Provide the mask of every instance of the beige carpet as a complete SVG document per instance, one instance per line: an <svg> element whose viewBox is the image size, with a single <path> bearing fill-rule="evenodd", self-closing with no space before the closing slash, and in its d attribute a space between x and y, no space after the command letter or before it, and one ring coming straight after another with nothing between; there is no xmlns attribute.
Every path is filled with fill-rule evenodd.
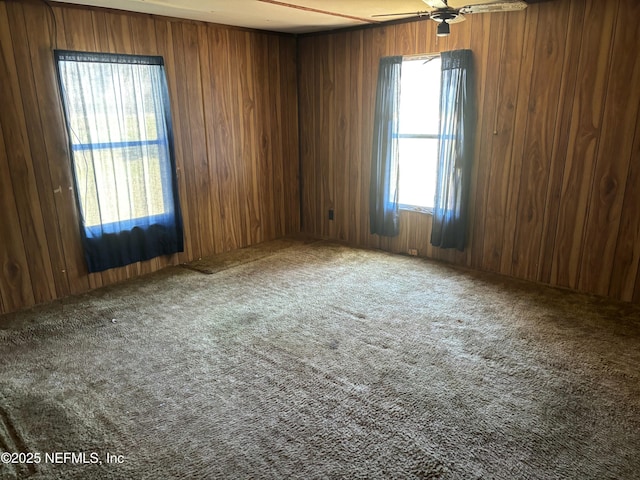
<svg viewBox="0 0 640 480"><path fill-rule="evenodd" d="M248 252L238 252L240 261L209 275L180 267L60 302L0 318L0 451L41 453L40 464L0 464L0 478L129 479L280 479L396 478L489 479L640 479L640 311L636 307L466 271L415 258L354 249L325 242L292 242L245 263ZM44 457L55 452L83 452L87 464L77 463L81 457ZM121 455L121 463L106 463L106 454Z"/></svg>
<svg viewBox="0 0 640 480"><path fill-rule="evenodd" d="M267 257L279 251L290 247L301 242L312 243L314 239L288 238L273 240L275 241L266 242L247 248L240 249L213 256L207 257L182 265L183 267L206 274L213 274Z"/></svg>

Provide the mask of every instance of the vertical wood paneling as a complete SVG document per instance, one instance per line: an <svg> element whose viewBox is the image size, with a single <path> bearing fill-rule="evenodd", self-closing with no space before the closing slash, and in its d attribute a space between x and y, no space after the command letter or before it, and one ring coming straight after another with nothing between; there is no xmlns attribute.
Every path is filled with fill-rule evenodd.
<svg viewBox="0 0 640 480"><path fill-rule="evenodd" d="M579 61L579 55L575 53L580 50L585 9L584 2L569 2L569 18L567 24L567 33L564 51L563 77L561 81L555 133L546 204L545 219L543 223L543 241L539 255L539 281L550 284L552 274L556 235L558 224L564 171L567 151L570 140L569 132L571 127L574 97Z"/></svg>
<svg viewBox="0 0 640 480"><path fill-rule="evenodd" d="M20 223L3 227L20 229L28 262L25 266L29 271L35 303L48 301L56 297L53 273L47 243L43 214L40 208L40 199L32 154L27 132L27 118L22 101L23 89L25 93L25 99L31 107L36 103L26 87L19 80L15 58L16 50L15 41L11 36L7 9L11 11L16 22L23 21L21 5L16 3L8 3L5 10L0 12L0 78L8 80L2 81L3 93L0 97L0 122L2 126L10 176ZM23 42L27 39L16 39Z"/></svg>
<svg viewBox="0 0 640 480"><path fill-rule="evenodd" d="M260 204L257 194L256 129L256 101L254 85L255 81L250 46L251 40L246 32L237 32L235 36L235 59L238 69L238 94L236 98L240 124L240 141L238 145L240 149L240 155L243 160L241 174L244 191L240 196L243 206L242 212L245 225L247 244L251 245L257 242L261 234L261 227L259 214L260 210Z"/></svg>
<svg viewBox="0 0 640 480"><path fill-rule="evenodd" d="M409 55L417 53L416 48L416 33L418 22L411 22L409 23L403 23L395 26L394 29L395 34L396 54L399 55Z"/></svg>
<svg viewBox="0 0 640 480"><path fill-rule="evenodd" d="M112 52L127 53L134 52L131 39L131 23L130 25L131 16L124 14L108 13L110 14L105 14L107 21L107 31L109 46ZM67 28L71 30L71 25Z"/></svg>
<svg viewBox="0 0 640 480"><path fill-rule="evenodd" d="M345 65L341 76L336 79L335 88L335 114L338 126L334 140L333 156L335 160L334 173L334 185L349 178L349 167L348 142L351 137L351 124L349 120L349 111L348 104L351 93L350 87L351 75L351 60L348 33L342 33L336 36L334 65ZM347 189L337 189L333 193L333 205L335 209L335 215L334 219L335 229L333 237L344 241L347 237L349 213L351 209L348 203L349 193Z"/></svg>
<svg viewBox="0 0 640 480"><path fill-rule="evenodd" d="M134 54L141 55L158 55L158 41L156 35L154 18L150 16L141 16L136 18L136 21L131 22L131 29L130 27L133 52Z"/></svg>
<svg viewBox="0 0 640 480"><path fill-rule="evenodd" d="M301 207L302 217L301 228L309 234L315 234L317 217L315 213L316 183L313 176L315 163L318 163L315 147L315 140L318 136L315 132L314 97L315 87L308 84L314 81L315 70L314 65L315 60L314 37L310 37L305 43L306 48L297 54L298 69L297 73L298 95L301 115L305 115L305 121L299 123L300 139L300 161L301 177L300 185L301 191Z"/></svg>
<svg viewBox="0 0 640 480"><path fill-rule="evenodd" d="M0 231L0 314L45 301L115 282L220 251L238 248L299 230L298 137L295 38L286 36L93 8L56 5L51 10L42 2L0 2L0 83L4 91L0 99L0 207L3 212L3 227ZM164 56L173 118L174 143L185 232L185 252L91 275L87 274L80 242L78 216L73 192L71 166L53 58L53 48Z"/></svg>
<svg viewBox="0 0 640 480"><path fill-rule="evenodd" d="M250 244L249 234L250 226L245 199L248 194L245 188L244 173L243 140L244 136L242 131L243 117L243 103L240 98L241 91L236 80L240 78L241 67L240 63L242 59L237 47L238 39L242 32L228 31L227 45L230 50L229 61L226 66L227 82L230 94L230 107L231 111L230 118L231 128L234 133L231 145L233 157L243 159L242 162L231 164L235 180L234 185L238 185L233 192L238 211L238 240L240 245Z"/></svg>
<svg viewBox="0 0 640 480"><path fill-rule="evenodd" d="M482 199L478 197L479 185L485 186L488 177L487 158L480 155L482 139L477 136L478 132L485 131L487 119L482 113L485 109L485 95L488 87L485 75L477 74L475 80L476 104L477 112L475 120L474 157L474 162L472 166L472 174L469 197L470 204L469 215L469 228L468 245L465 264L472 265L474 260L473 253L483 250L483 238L480 232L484 232L484 224L480 207L483 206ZM470 44L474 46L474 67L476 72L487 72L488 57L490 52L489 42L490 36L484 33L489 31L485 24L491 21L492 16L483 16L480 21L472 23ZM482 261L481 257L477 260Z"/></svg>
<svg viewBox="0 0 640 480"><path fill-rule="evenodd" d="M14 48L17 72L22 81L20 86L22 95L26 123L29 127L29 143L33 161L35 178L41 207L46 239L46 246L52 263L51 267L53 284L48 287L56 289L50 292L46 299L50 299L69 294L69 285L66 273L62 243L58 227L57 214L55 207L55 195L51 183L51 175L47 161L45 137L39 112L38 90L35 84L35 78L31 70L31 61L32 51L37 55L37 42L33 51L29 46L37 40L32 38L27 32L40 30L48 31L47 27L34 18L27 26L22 8L30 8L28 4L24 6L13 4L13 8L9 9L9 17L11 25L13 39L21 39L14 43Z"/></svg>
<svg viewBox="0 0 640 480"><path fill-rule="evenodd" d="M522 167L519 183L518 203L516 211L516 225L513 251L511 256L512 264L510 273L518 277L533 280L537 280L539 253L541 241L545 202L549 179L549 168L555 130L556 112L558 102L559 87L562 76L562 68L568 10L560 4L555 10L545 9L539 12L535 41L532 46L535 53L526 112L526 124L521 161ZM549 108L552 104L556 108Z"/></svg>
<svg viewBox="0 0 640 480"><path fill-rule="evenodd" d="M326 48L321 49L316 59L320 67L319 78L320 85L319 126L319 132L324 140L320 142L319 151L320 157L326 160L319 163L320 168L318 174L321 186L320 190L321 194L319 207L321 218L321 223L320 235L325 236L335 237L335 222L328 219L328 209L335 209L334 198L335 179L334 174L336 158L333 154L335 147L335 139L339 132L339 120L336 116L335 93L336 73L334 69L335 49L337 35L332 35L327 39Z"/></svg>
<svg viewBox="0 0 640 480"><path fill-rule="evenodd" d="M611 281L611 273L615 262L616 248L629 169L633 144L630 140L634 136L640 103L640 89L628 87L640 85L640 61L629 62L629 52L637 52L640 45L639 29L637 18L640 11L637 1L621 0L616 20L616 27L613 41L607 94L602 126L603 135L598 145L589 212L586 227L579 288L602 295L608 294ZM636 19L631 13L636 13Z"/></svg>
<svg viewBox="0 0 640 480"><path fill-rule="evenodd" d="M215 251L213 245L212 208L206 140L205 132L206 128L203 110L202 78L199 57L198 33L196 24L183 23L182 28L181 56L184 60L184 79L180 82L183 97L180 103L187 106L185 110L187 112L189 121L187 125L188 135L187 143L182 147L188 149L189 153L186 157L190 159L189 175L187 177L190 188L195 189L195 202L191 202L190 209L192 224L192 232L198 235L199 255L205 255L209 252Z"/></svg>
<svg viewBox="0 0 640 480"><path fill-rule="evenodd" d="M272 148L268 155L270 155L271 166L269 170L273 200L273 236L284 235L286 230L284 184L285 167L283 161L285 154L282 147L283 130L278 126L282 125L284 112L282 106L283 97L282 92L282 73L280 64L276 61L280 47L278 38L270 36L265 39L268 54L265 63L265 74L269 76L269 92L263 98L267 100L265 113L270 121L270 128L269 132ZM293 161L298 162L298 156L297 151ZM295 199L295 203L299 203L299 199Z"/></svg>
<svg viewBox="0 0 640 480"><path fill-rule="evenodd" d="M497 161L504 161L504 159L492 159L491 154L494 137L498 132L495 128L495 122L497 103L497 90L494 86L499 83L500 63L500 57L504 40L504 14L498 15L484 15L478 21L482 22L479 32L489 32L473 39L480 42L483 52L487 51L486 56L481 56L481 63L476 64L477 73L476 88L477 98L478 106L482 106L482 110L477 113L478 122L476 129L475 141L476 157L474 162L477 166L476 195L471 204L474 219L472 243L474 248L471 252L471 265L477 268L483 268L484 262L485 242L488 250L497 243L492 237L492 231L486 228L487 219L492 217L487 212L487 203L489 196L491 176L491 165ZM489 254L497 257L501 253L489 250Z"/></svg>
<svg viewBox="0 0 640 480"><path fill-rule="evenodd" d="M61 32L64 38L60 48L89 51L96 51L96 40L93 34L93 21L91 11L84 9L76 11L66 9L61 11L62 23L58 23L58 27L62 28Z"/></svg>
<svg viewBox="0 0 640 480"><path fill-rule="evenodd" d="M430 52L432 49L428 47L430 40L433 40L432 31L431 27L433 22L426 20L415 22L416 26L415 30L414 49L415 53Z"/></svg>
<svg viewBox="0 0 640 480"><path fill-rule="evenodd" d="M640 292L640 286L637 277L640 273L640 217L637 213L637 207L640 203L640 115L637 116L634 137L634 142L631 154L631 161L629 167L629 173L626 184L624 204L622 211L620 229L618 237L618 241L611 279L609 295L628 301L640 301L635 296L633 291Z"/></svg>
<svg viewBox="0 0 640 480"><path fill-rule="evenodd" d="M470 48L470 44L472 29L472 23L466 21L454 26L456 28L455 35L450 35L445 37L446 45L444 48L439 48L439 51L448 50L466 49Z"/></svg>
<svg viewBox="0 0 640 480"><path fill-rule="evenodd" d="M551 283L577 289L581 258L584 247L584 237L592 184L593 168L598 143L601 137L602 114L605 102L609 69L613 26L617 12L617 5L612 8L609 5L618 2L607 2L607 8L603 9L604 1L592 0L586 3L580 50L570 54L579 56L578 81L574 88L574 97L568 146L563 177L562 191L558 208L558 224L553 261Z"/></svg>
<svg viewBox="0 0 640 480"><path fill-rule="evenodd" d="M509 187L513 176L518 174L519 162L512 162L512 151L515 133L515 116L521 82L521 67L529 50L523 51L525 32L525 14L508 18L503 14L504 21L509 21L511 28L503 29L500 49L502 61L499 66L495 117L492 128L492 132L485 127L488 136L487 141L491 146L486 160L489 164L489 180L492 186L486 193L486 209L484 221L486 234L483 244L483 268L493 271L499 271L503 254L504 233L509 231L509 219L513 210L511 191Z"/></svg>
<svg viewBox="0 0 640 480"><path fill-rule="evenodd" d="M260 89L259 84L263 81L258 75L258 65L256 61L263 43L260 43L260 47L256 48L256 34L252 35L245 33L246 43L245 52L247 64L247 84L243 91L250 92L252 111L250 118L251 123L248 152L251 163L249 182L251 186L249 198L250 202L250 211L252 215L251 236L252 243L261 242L267 235L268 229L266 229L265 220L263 216L263 206L268 199L261 199L261 188L263 184L262 179L265 175L260 153L262 147L261 126L262 117L261 112Z"/></svg>
<svg viewBox="0 0 640 480"><path fill-rule="evenodd" d="M208 186L209 196L208 220L211 226L211 243L209 248L215 252L223 252L225 236L223 232L224 221L222 211L220 192L220 187L217 174L217 163L219 159L215 153L215 119L213 109L203 108L204 137L206 148L206 174L203 182ZM208 77L203 73L212 71L210 44L208 36L208 26L199 24L197 28L198 38L198 47L200 69L202 78L202 99L203 105L215 105L212 78Z"/></svg>
<svg viewBox="0 0 640 480"><path fill-rule="evenodd" d="M348 146L348 162L344 162L350 168L347 176L350 188L342 190L347 193L348 210L342 214L348 219L348 231L345 239L362 240L362 227L360 220L361 212L368 210L362 203L362 163L360 159L363 134L362 128L363 122L363 92L361 86L363 82L363 64L364 60L363 53L363 34L362 30L351 31L348 38L350 54L351 72L348 78L349 82L347 88L351 101L351 106L348 110L350 128Z"/></svg>
<svg viewBox="0 0 640 480"><path fill-rule="evenodd" d="M282 100L280 104L283 111L283 123L277 126L282 135L283 156L281 160L283 164L285 187L286 234L296 233L300 231L300 195L299 188L300 184L298 118L297 59L297 44L284 37L279 37L279 63L282 67L281 76L280 91Z"/></svg>
<svg viewBox="0 0 640 480"><path fill-rule="evenodd" d="M50 220L57 223L63 251L62 253L51 247L52 268L61 268L66 277L56 287L61 295L66 295L65 288L68 282L69 293L75 294L85 291L90 287L79 234L79 221L76 209L66 207L74 204L73 181L70 166L70 157L68 149L68 141L65 130L48 128L53 125L63 125L64 121L57 88L36 88L38 99L38 110L41 120L43 138L46 146L46 156L54 198L55 214ZM38 84L57 85L57 79L51 51L51 42L63 42L63 28L54 28L62 22L61 11L56 12L56 22L51 16L51 12L30 2L25 2L23 6L29 32L42 32L42 36L32 34L28 37L33 75ZM42 198L46 198L46 191Z"/></svg>
<svg viewBox="0 0 640 480"><path fill-rule="evenodd" d="M527 197L527 192L531 191L525 182L523 190L522 180L523 176L533 183L545 181L540 175L534 178L530 178L526 168L534 169L538 158L528 150L529 140L529 134L528 125L534 116L528 114L531 103L536 101L534 91L537 87L533 83L536 56L538 52L536 46L538 27L540 23L538 9L527 10L522 58L520 66L520 79L518 89L518 100L515 107L513 143L511 147L511 154L513 159L510 163L509 182L504 186L493 185L489 188L506 188L507 205L500 262L500 273L511 275L519 260L516 241L517 237L517 230L520 224L519 210ZM527 165L526 158L535 165ZM511 72L504 72L508 77Z"/></svg>
<svg viewBox="0 0 640 480"><path fill-rule="evenodd" d="M257 141L258 146L257 157L258 174L257 185L257 192L260 206L259 215L261 222L262 235L266 238L275 238L275 222L263 222L267 218L276 218L275 209L275 201L273 189L273 181L274 169L273 162L271 121L274 113L270 104L270 93L268 88L265 95L257 95L256 99ZM260 82L264 78L269 78L269 42L267 36L257 35L253 38L253 49L260 53L255 60L255 68L254 73L256 82Z"/></svg>
<svg viewBox="0 0 640 480"><path fill-rule="evenodd" d="M202 253L198 196L199 190L199 181L197 177L196 168L190 168L198 161L192 148L191 121L191 107L187 82L175 82L176 98L173 103L175 113L180 119L181 132L177 135L176 142L181 144L182 167L181 171L182 177L181 185L183 189L181 195L184 221L187 225L185 229L185 239L191 248L191 255L195 258L202 258ZM185 57L184 30L188 26L183 23L170 23L173 55L173 64L175 68L175 78L185 79L192 76L192 72L187 70Z"/></svg>
<svg viewBox="0 0 640 480"><path fill-rule="evenodd" d="M242 245L240 236L241 222L239 201L234 186L238 181L232 157L227 153L235 151L235 130L232 123L233 108L232 103L233 98L226 93L231 89L228 73L230 61L230 53L229 32L209 28L208 33L210 48L210 65L214 66L209 83L213 90L213 105L217 105L215 109L206 109L208 115L213 116L212 120L208 122L211 126L209 130L212 137L213 158L215 162L215 169L210 173L218 180L218 194L223 233L223 250L227 251Z"/></svg>
<svg viewBox="0 0 640 480"><path fill-rule="evenodd" d="M346 46L342 43L342 32L309 35L299 38L300 72L302 177L305 191L301 206L305 214L305 232L345 240L353 244L402 252L416 247L421 255L504 274L640 302L640 220L638 179L640 82L637 57L640 17L638 3L631 0L559 0L532 5L520 13L469 15L466 22L453 25L450 37L436 38L434 21L417 21L351 31ZM471 193L470 241L465 255L429 246L431 216L401 211L400 235L392 239L369 235L369 178L377 64L381 56L470 48L474 51L478 115ZM349 207L347 229L326 229L326 193ZM344 72L349 70L351 95L346 99L346 109L326 110L326 85L342 85ZM345 111L349 119L347 144L325 141L343 130ZM349 163L349 175L335 174L333 168Z"/></svg>
<svg viewBox="0 0 640 480"><path fill-rule="evenodd" d="M35 301L31 284L23 238L19 228L11 228L19 225L19 218L15 198L5 147L4 132L0 121L0 160L0 207L3 213L3 221L6 226L0 229L0 243L3 247L0 251L0 266L3 280L0 284L0 294L5 311L12 311L22 307L34 305Z"/></svg>

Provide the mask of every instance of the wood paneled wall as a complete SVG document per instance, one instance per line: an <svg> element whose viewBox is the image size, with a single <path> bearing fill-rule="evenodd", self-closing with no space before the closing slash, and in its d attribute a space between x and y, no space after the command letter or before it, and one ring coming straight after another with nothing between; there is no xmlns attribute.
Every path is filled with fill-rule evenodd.
<svg viewBox="0 0 640 480"><path fill-rule="evenodd" d="M40 1L0 1L0 314L118 281L211 254L245 246L299 231L299 201L296 69L296 41L294 37L136 14L55 4L51 9ZM53 47L64 49L158 55L164 56L171 101L181 201L185 223L185 253L89 275L82 255L68 148L53 61Z"/></svg>
<svg viewBox="0 0 640 480"><path fill-rule="evenodd" d="M396 252L417 248L420 255L531 280L640 303L640 61L640 4L634 0L557 0L530 6L525 12L468 16L467 22L453 25L450 37L436 38L434 22L426 20L371 28L305 36L297 39L292 37L151 16L56 4L50 9L37 0L0 2L0 314L154 271L166 266L298 232L301 208L305 233ZM185 253L88 275L80 244L68 149L52 55L52 48L164 55L172 106L181 199L185 221ZM400 236L390 239L369 235L369 176L375 86L379 57L433 52L468 47L476 53L478 110L469 246L463 254L429 246L431 216L403 211ZM334 209L335 220L328 220L328 209ZM303 176L300 197L297 176ZM298 126L301 134L298 157Z"/></svg>
<svg viewBox="0 0 640 480"><path fill-rule="evenodd" d="M558 0L529 6L525 12L467 15L467 21L452 26L450 37L436 38L435 22L427 20L364 29L306 36L298 39L303 230L309 234L348 241L353 244L401 252L415 247L421 255L520 278L636 302L640 302L640 60L640 3L636 0ZM472 48L476 62L478 115L471 199L470 241L465 253L430 247L431 216L403 211L400 236L390 239L369 235L369 183L373 113L378 64L380 56L428 53L459 48ZM328 220L328 209L334 209L335 221Z"/></svg>

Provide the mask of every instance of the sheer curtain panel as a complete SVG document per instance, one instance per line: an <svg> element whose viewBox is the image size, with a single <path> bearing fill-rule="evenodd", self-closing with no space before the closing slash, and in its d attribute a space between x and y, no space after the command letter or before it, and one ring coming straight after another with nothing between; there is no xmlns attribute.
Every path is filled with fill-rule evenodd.
<svg viewBox="0 0 640 480"><path fill-rule="evenodd" d="M399 169L399 153L398 144L399 122L400 86L402 59L401 55L392 57L384 57L380 60L377 86L375 110L370 185L370 233L386 236L396 236L399 232L398 222L399 218L398 195Z"/></svg>
<svg viewBox="0 0 640 480"><path fill-rule="evenodd" d="M75 193L81 221L80 230L89 272L96 272L168 254L183 251L183 234L177 184L168 94L162 57L107 54L55 50L55 55L70 147L75 183Z"/></svg>
<svg viewBox="0 0 640 480"><path fill-rule="evenodd" d="M441 248L455 248L463 252L466 245L469 188L473 151L473 138L475 122L475 107L472 50L460 50L441 53L441 94L440 105L439 154L431 239L431 244Z"/></svg>

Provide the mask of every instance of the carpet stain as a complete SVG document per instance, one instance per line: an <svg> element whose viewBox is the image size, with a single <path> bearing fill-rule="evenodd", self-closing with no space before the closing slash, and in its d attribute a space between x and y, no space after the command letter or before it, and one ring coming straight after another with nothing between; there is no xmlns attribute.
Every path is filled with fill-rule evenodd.
<svg viewBox="0 0 640 480"><path fill-rule="evenodd" d="M328 344L328 348L332 349L333 350L337 350L339 347L339 341L335 339L331 339Z"/></svg>

